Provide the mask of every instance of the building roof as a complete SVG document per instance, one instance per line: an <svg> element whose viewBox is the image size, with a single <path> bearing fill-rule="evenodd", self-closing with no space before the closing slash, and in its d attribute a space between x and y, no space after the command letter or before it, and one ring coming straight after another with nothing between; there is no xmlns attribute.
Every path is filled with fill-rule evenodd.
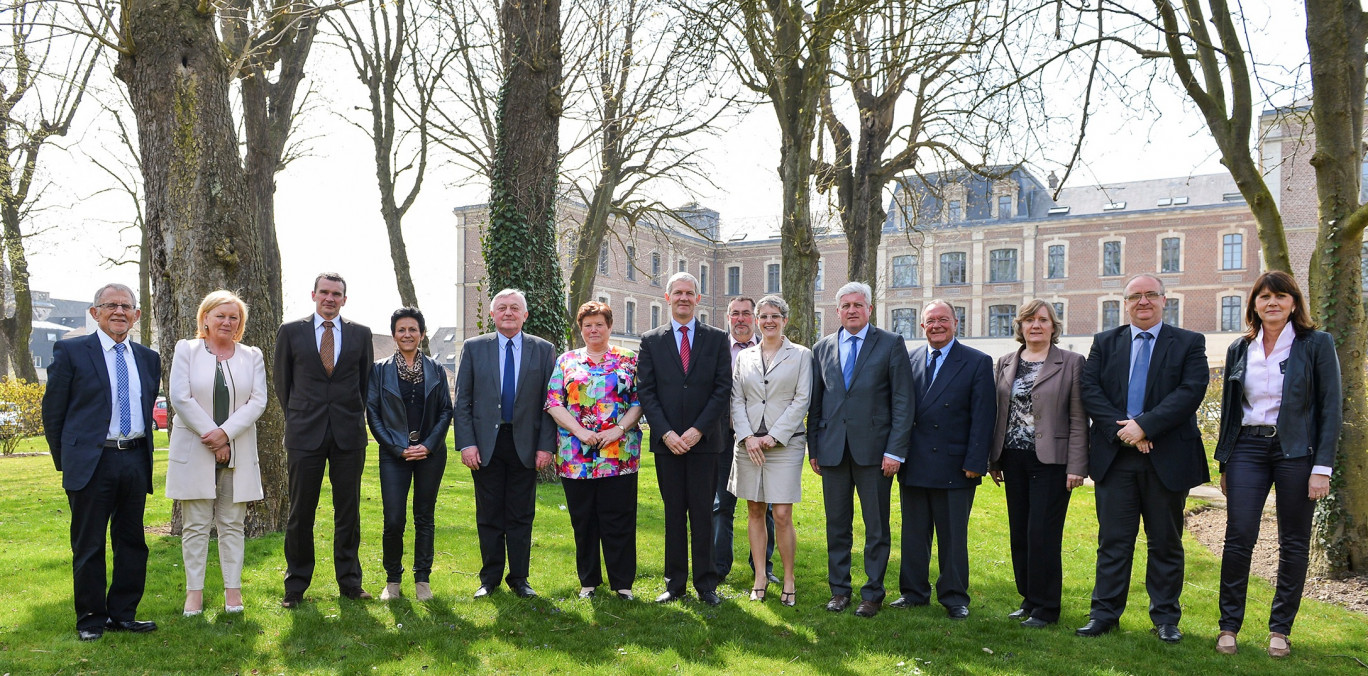
<svg viewBox="0 0 1368 676"><path fill-rule="evenodd" d="M1056 207L1068 207L1069 216L1129 213L1143 211L1245 203L1232 177L1227 173L1201 175L1064 188L1055 202Z"/></svg>

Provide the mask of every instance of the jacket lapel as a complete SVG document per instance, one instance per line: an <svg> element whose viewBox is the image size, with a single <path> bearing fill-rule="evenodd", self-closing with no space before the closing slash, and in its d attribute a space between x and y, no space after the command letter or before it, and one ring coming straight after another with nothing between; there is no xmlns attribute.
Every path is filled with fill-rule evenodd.
<svg viewBox="0 0 1368 676"><path fill-rule="evenodd" d="M386 362L383 372L383 381L382 386L385 391L397 398L401 397L398 380L398 366L396 362L397 357L392 355Z"/></svg>
<svg viewBox="0 0 1368 676"><path fill-rule="evenodd" d="M1034 382L1034 387L1038 387L1042 383L1057 375L1062 371L1063 359L1061 351L1056 347L1052 345L1050 348L1038 374ZM1011 365L1014 371L1019 353L1013 353Z"/></svg>
<svg viewBox="0 0 1368 676"><path fill-rule="evenodd" d="M87 344L87 354L100 378L102 385L100 389L101 397L104 402L106 411L112 410L112 403L110 399L110 375L105 361L101 342L97 333L89 336Z"/></svg>
<svg viewBox="0 0 1368 676"><path fill-rule="evenodd" d="M963 345L958 343L951 349L949 354L943 357L943 362L924 398L928 404L934 401L946 389L946 384L953 379L964 363L962 350ZM928 378L931 373L927 373Z"/></svg>
<svg viewBox="0 0 1368 676"><path fill-rule="evenodd" d="M1114 341L1112 348L1112 364L1119 366L1120 378L1107 379L1107 388L1110 392L1109 399L1114 402L1120 402L1118 408L1122 409L1126 408L1131 367L1131 346L1132 340L1129 325L1124 325L1116 329L1113 335Z"/></svg>
<svg viewBox="0 0 1368 676"><path fill-rule="evenodd" d="M419 358L423 364L425 388L424 389L425 396L429 396L433 390L441 381L439 369L444 368L434 361L420 354ZM396 386L397 388L397 368L395 372Z"/></svg>
<svg viewBox="0 0 1368 676"><path fill-rule="evenodd" d="M851 378L851 387L855 384L869 359L868 355L870 354L879 341L879 335L875 328L870 326L865 339L860 346L856 358L855 366ZM842 374L842 382L844 382L844 377Z"/></svg>
<svg viewBox="0 0 1368 676"><path fill-rule="evenodd" d="M927 375L926 363L928 351L924 344L913 349L909 357L912 371L912 385L914 389L916 406L920 408L924 402L925 386Z"/></svg>
<svg viewBox="0 0 1368 676"><path fill-rule="evenodd" d="M1150 394L1163 371L1164 365L1169 353L1171 344L1176 338L1170 326L1169 330L1161 330L1155 340L1155 344L1152 351L1150 363L1146 378L1145 407L1148 411Z"/></svg>
<svg viewBox="0 0 1368 676"><path fill-rule="evenodd" d="M517 396L523 393L525 389L525 385L530 377L529 372L537 361L532 353L536 348L529 335L524 332L523 335L521 360L516 380L515 393L515 402Z"/></svg>
<svg viewBox="0 0 1368 676"><path fill-rule="evenodd" d="M762 366L762 371L767 374L775 370L781 364L788 360L795 351L791 342L785 337L781 348L778 352L773 362L769 364L767 369Z"/></svg>

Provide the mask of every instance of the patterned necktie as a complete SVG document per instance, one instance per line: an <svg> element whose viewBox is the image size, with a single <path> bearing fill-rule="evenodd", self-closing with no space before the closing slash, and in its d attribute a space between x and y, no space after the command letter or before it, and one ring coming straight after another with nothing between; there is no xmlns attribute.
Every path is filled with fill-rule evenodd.
<svg viewBox="0 0 1368 676"><path fill-rule="evenodd" d="M843 368L843 375L846 388L849 389L855 370L855 365L858 357L859 345L859 337L851 335L848 340L850 346L847 360Z"/></svg>
<svg viewBox="0 0 1368 676"><path fill-rule="evenodd" d="M689 369L691 350L688 334L689 328L686 326L681 326L679 330L681 334L680 347L679 349L681 361L684 372L687 373Z"/></svg>
<svg viewBox="0 0 1368 676"><path fill-rule="evenodd" d="M120 437L128 437L131 432L131 404L129 372L125 354L127 346L123 343L116 343L114 347L116 354L115 366L116 376L117 403L119 418L119 431Z"/></svg>
<svg viewBox="0 0 1368 676"><path fill-rule="evenodd" d="M927 369L927 382L926 389L928 393L934 383L934 381L937 369L937 365L942 353L940 349L935 349L930 354L928 358Z"/></svg>
<svg viewBox="0 0 1368 676"><path fill-rule="evenodd" d="M322 324L324 331L320 341L320 354L325 372L329 375L332 375L335 365L333 326L333 322L329 320L325 320Z"/></svg>
<svg viewBox="0 0 1368 676"><path fill-rule="evenodd" d="M1127 402L1127 413L1133 420L1144 412L1144 401L1148 369L1150 364L1152 334L1146 331L1136 335L1136 340L1141 340L1129 382Z"/></svg>
<svg viewBox="0 0 1368 676"><path fill-rule="evenodd" d="M508 423L512 421L515 398L515 367L513 347L513 342L510 338L506 343L501 394L500 412L503 422Z"/></svg>

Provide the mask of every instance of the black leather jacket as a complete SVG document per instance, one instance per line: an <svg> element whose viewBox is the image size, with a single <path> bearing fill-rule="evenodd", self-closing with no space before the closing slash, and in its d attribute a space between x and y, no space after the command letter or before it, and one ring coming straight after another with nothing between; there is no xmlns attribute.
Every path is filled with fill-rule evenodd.
<svg viewBox="0 0 1368 676"><path fill-rule="evenodd" d="M382 452L400 459L405 448L409 447L407 411L399 390L398 369L395 363L396 354L373 363L368 386L367 409L369 427ZM453 405L448 387L446 370L431 358L420 354L424 367L424 385L425 395L423 419L420 429L423 439L419 442L429 449L430 454L444 453L447 433L452 419Z"/></svg>

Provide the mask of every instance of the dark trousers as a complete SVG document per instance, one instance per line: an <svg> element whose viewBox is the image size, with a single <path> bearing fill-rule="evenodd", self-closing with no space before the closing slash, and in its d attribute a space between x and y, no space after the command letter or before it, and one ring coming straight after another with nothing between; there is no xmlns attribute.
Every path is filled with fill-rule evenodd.
<svg viewBox="0 0 1368 676"><path fill-rule="evenodd" d="M333 560L338 587L343 590L361 588L362 576L358 553L360 538L359 508L361 479L365 461L365 449L346 450L336 447L331 433L326 433L321 446L316 449L287 449L287 468L290 503L284 545L287 568L285 583L286 592L304 593L311 584L315 565L314 526L325 468L331 486L334 515Z"/></svg>
<svg viewBox="0 0 1368 676"><path fill-rule="evenodd" d="M379 470L383 509L383 563L388 583L399 583L402 579L405 529L410 487L413 491L412 507L415 535L413 572L415 582L429 582L434 552L435 504L447 461L445 450L433 453L423 460L411 461L397 459L382 449L380 453Z"/></svg>
<svg viewBox="0 0 1368 676"><path fill-rule="evenodd" d="M604 582L600 562L600 548L612 590L632 589L636 576L636 526L638 473L592 479L561 479L576 544L576 568L581 587L598 587Z"/></svg>
<svg viewBox="0 0 1368 676"><path fill-rule="evenodd" d="M1263 509L1271 486L1276 486L1275 498L1279 537L1279 562L1276 586L1269 622L1270 631L1289 635L1301 602L1308 564L1309 543L1315 504L1307 495L1313 460L1311 456L1284 459L1279 440L1245 436L1240 436L1225 467L1227 502L1227 523L1221 570L1220 605L1222 630L1238 632L1243 622L1252 550L1258 539Z"/></svg>
<svg viewBox="0 0 1368 676"><path fill-rule="evenodd" d="M70 537L72 553L74 602L78 630L103 629L106 620L125 621L136 619L136 611L144 592L148 556L143 519L149 478L148 453L145 447L123 450L105 449L87 485L80 490L67 490L71 519ZM113 576L106 591L106 528L113 551Z"/></svg>
<svg viewBox="0 0 1368 676"><path fill-rule="evenodd" d="M1065 464L1042 464L1034 450L1004 449L1000 461L1004 482L1009 525L1012 562L1017 590L1022 598L1021 608L1035 618L1050 622L1057 622L1060 614L1062 587L1062 538L1071 493L1066 486L1067 473Z"/></svg>
<svg viewBox="0 0 1368 676"><path fill-rule="evenodd" d="M525 466L516 451L510 426L504 424L499 431L490 463L471 473L475 491L477 530L482 559L480 574L481 585L493 589L498 587L504 572L506 553L508 573L506 580L510 585L526 582L529 573L531 540L536 501L536 470Z"/></svg>
<svg viewBox="0 0 1368 676"><path fill-rule="evenodd" d="M899 584L901 593L917 603L929 603L930 597L929 567L933 535L937 542L939 573L936 583L936 595L938 602L947 607L968 605L969 567L967 545L968 523L976 488L936 489L905 485L900 485L900 500L902 512L901 553Z"/></svg>
<svg viewBox="0 0 1368 676"><path fill-rule="evenodd" d="M1119 452L1105 476L1096 486L1096 507L1099 526L1099 543L1096 565L1096 576L1090 614L1091 619L1114 622L1123 614L1127 602L1136 540L1142 520L1148 543L1146 586L1150 601L1150 617L1154 624L1177 624L1182 616L1179 601L1184 575L1184 553L1182 544L1183 512L1187 491L1171 491L1164 486L1154 470L1149 456L1128 448Z"/></svg>
<svg viewBox="0 0 1368 676"><path fill-rule="evenodd" d="M655 454L656 471L665 514L665 550L664 575L667 592L683 595L690 564L689 550L692 549L693 585L698 593L715 591L717 583L713 552L712 504L716 491L716 468L718 454L688 452L683 455L675 455L666 449Z"/></svg>
<svg viewBox="0 0 1368 676"><path fill-rule="evenodd" d="M860 591L862 600L881 602L885 595L883 580L886 573L891 545L890 523L891 477L884 477L880 465L860 465L854 462L847 447L840 463L832 466L821 466L824 504L827 520L827 539L829 586L832 595L852 596L851 565L853 542L854 495L858 492L865 531L864 564L867 582Z"/></svg>
<svg viewBox="0 0 1368 676"><path fill-rule="evenodd" d="M734 459L732 443L728 445L719 456L717 466L717 487L713 505L714 553L716 570L719 581L726 578L729 574L734 560L734 549L733 545L735 513L737 498L726 489ZM774 522L771 505L766 512L767 541L766 556L766 575L773 573L773 555L775 544ZM746 558L753 572L754 564L749 552Z"/></svg>

